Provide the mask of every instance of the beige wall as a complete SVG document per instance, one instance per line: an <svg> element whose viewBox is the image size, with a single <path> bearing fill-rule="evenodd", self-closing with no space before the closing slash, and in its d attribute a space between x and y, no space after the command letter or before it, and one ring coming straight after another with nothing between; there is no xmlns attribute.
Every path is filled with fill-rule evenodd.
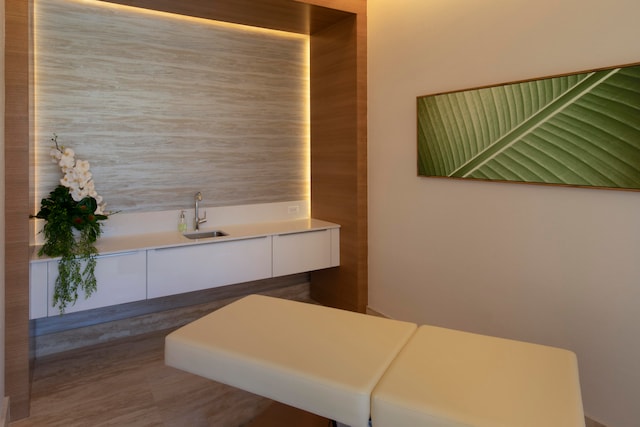
<svg viewBox="0 0 640 427"><path fill-rule="evenodd" d="M37 0L35 4L35 194L33 198L35 205L52 190L61 176L58 167L49 159L50 139L55 132L60 142L74 149L78 158L89 160L97 189L113 211L138 212L191 208L196 191L203 191L204 206L225 206L309 199L309 65L308 36L229 25L124 7L102 2L82 2L75 0Z"/></svg>
<svg viewBox="0 0 640 427"><path fill-rule="evenodd" d="M578 356L586 415L611 427L634 427L640 418L640 368L640 193L631 192L418 178L416 174L416 96L640 61L640 4L635 0L539 0L506 0L491 2L452 0L405 0L399 3L380 0L369 0L369 307L393 317L574 349Z"/></svg>

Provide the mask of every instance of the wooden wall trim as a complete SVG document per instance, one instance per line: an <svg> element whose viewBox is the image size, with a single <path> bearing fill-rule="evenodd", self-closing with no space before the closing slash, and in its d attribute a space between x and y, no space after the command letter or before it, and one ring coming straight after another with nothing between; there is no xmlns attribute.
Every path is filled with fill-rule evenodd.
<svg viewBox="0 0 640 427"><path fill-rule="evenodd" d="M6 186L5 201L5 387L5 392L10 398L11 407L10 412L12 419L19 419L29 415L29 291L29 219L29 89L29 2L25 0L5 0L5 182Z"/></svg>
<svg viewBox="0 0 640 427"><path fill-rule="evenodd" d="M323 304L365 313L368 298L367 200L366 72L366 15L357 14L311 36L311 216L341 224L341 264L339 268L314 272L311 276L311 297Z"/></svg>
<svg viewBox="0 0 640 427"><path fill-rule="evenodd" d="M337 8L324 7L320 2L281 0L184 0L179 1L169 0L101 0L108 2L166 12L252 26L302 34L311 34L345 18L349 14Z"/></svg>

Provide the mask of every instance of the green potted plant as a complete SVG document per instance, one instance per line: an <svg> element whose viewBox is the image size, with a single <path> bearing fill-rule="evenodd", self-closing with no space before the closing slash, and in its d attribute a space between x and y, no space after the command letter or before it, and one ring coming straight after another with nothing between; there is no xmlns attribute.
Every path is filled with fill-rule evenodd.
<svg viewBox="0 0 640 427"><path fill-rule="evenodd" d="M102 231L100 222L108 218L104 211L105 205L96 191L92 176L89 171L90 165L88 161L76 160L74 151L58 144L56 134L51 140L55 144L50 153L53 161L58 163L64 175L59 184L46 198L42 199L40 211L33 217L46 220L43 228L44 242L38 253L40 256L59 257L58 266L59 273L55 283L53 303L63 314L67 306L76 302L81 289L87 298L97 289L97 283L95 274L97 250L95 244Z"/></svg>

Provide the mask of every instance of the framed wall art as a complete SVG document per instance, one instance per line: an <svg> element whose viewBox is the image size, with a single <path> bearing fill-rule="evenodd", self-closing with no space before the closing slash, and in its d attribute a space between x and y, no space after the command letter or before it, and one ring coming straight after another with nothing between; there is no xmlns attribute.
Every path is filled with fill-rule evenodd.
<svg viewBox="0 0 640 427"><path fill-rule="evenodd" d="M447 93L417 97L418 151L418 176L443 177L619 189L640 190L640 64L624 66Z"/></svg>

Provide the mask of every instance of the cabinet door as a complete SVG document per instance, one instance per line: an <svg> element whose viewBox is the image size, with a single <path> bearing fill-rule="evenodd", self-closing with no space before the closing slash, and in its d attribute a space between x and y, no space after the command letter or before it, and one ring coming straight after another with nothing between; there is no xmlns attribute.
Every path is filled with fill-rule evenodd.
<svg viewBox="0 0 640 427"><path fill-rule="evenodd" d="M273 236L273 273L274 277L326 268L334 265L336 260L332 260L331 251L332 246L331 241L331 229L324 229L295 233L277 235Z"/></svg>
<svg viewBox="0 0 640 427"><path fill-rule="evenodd" d="M47 278L48 270L48 262L32 262L30 265L30 294L29 298L30 304L30 319L34 319L43 317L47 317L49 304L48 293L48 282Z"/></svg>
<svg viewBox="0 0 640 427"><path fill-rule="evenodd" d="M148 251L148 298L152 298L188 292L271 277L271 236L255 238L211 243L182 247L157 249Z"/></svg>
<svg viewBox="0 0 640 427"><path fill-rule="evenodd" d="M96 268L97 290L89 298L85 298L84 292L80 292L75 304L66 308L64 312L68 313L146 299L146 251L131 252L105 255L98 256ZM48 316L60 314L58 308L52 306L55 282L58 274L58 266L57 261L49 261L48 266L48 298L49 302Z"/></svg>

